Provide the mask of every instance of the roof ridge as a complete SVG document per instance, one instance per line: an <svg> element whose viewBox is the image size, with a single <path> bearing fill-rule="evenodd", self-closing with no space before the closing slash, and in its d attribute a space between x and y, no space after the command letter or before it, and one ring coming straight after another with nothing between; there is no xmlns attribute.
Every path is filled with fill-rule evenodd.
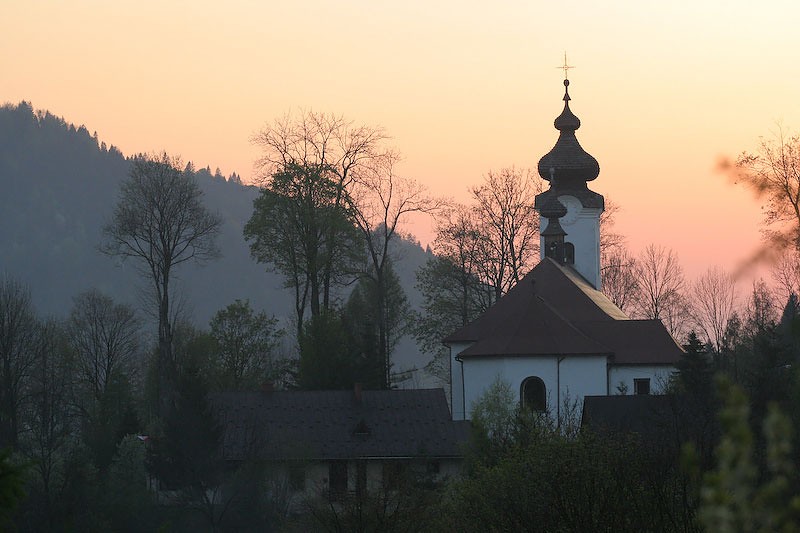
<svg viewBox="0 0 800 533"><path fill-rule="evenodd" d="M537 298L542 301L543 304L549 308L551 312L572 329L587 340L600 346L608 350L608 353L613 355L615 352L604 343L590 336L585 332L574 322L565 317L555 308L544 299L537 295ZM554 344L558 347L560 344L548 327L548 335L555 340ZM602 320L596 320L595 322L607 322ZM546 322L546 317L543 317L543 322ZM561 354L560 348L558 353Z"/></svg>
<svg viewBox="0 0 800 533"><path fill-rule="evenodd" d="M568 278L570 278L574 275L577 279L585 284L587 289L596 295L604 298L613 306L612 310L617 311L626 318L617 318L609 313L604 307L599 304L591 294L577 283L572 283L594 306L594 307L614 320L631 320L607 295L600 290L596 288L578 271L569 265L562 265L550 258L546 258Z"/></svg>

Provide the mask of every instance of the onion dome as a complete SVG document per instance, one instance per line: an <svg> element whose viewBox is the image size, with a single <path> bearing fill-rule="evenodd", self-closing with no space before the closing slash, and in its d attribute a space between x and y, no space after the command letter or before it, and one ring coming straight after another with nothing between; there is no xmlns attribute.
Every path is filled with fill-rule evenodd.
<svg viewBox="0 0 800 533"><path fill-rule="evenodd" d="M575 189L586 188L586 182L593 180L599 175L599 165L596 159L585 151L578 142L574 132L580 127L580 119L573 114L569 107L570 97L568 93L569 80L564 80L565 92L563 99L565 103L563 111L554 121L554 127L560 131L559 138L551 151L541 158L538 164L538 172L543 179L550 181L555 177L558 181L558 189Z"/></svg>

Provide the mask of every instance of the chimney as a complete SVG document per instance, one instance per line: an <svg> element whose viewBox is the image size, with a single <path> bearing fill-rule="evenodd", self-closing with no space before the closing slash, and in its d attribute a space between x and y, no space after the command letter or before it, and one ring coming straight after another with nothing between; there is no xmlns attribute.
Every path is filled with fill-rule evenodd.
<svg viewBox="0 0 800 533"><path fill-rule="evenodd" d="M264 381L261 386L261 392L266 393L272 393L274 390L274 385L272 381Z"/></svg>
<svg viewBox="0 0 800 533"><path fill-rule="evenodd" d="M360 405L362 402L362 384L358 382L354 383L354 399L356 404Z"/></svg>

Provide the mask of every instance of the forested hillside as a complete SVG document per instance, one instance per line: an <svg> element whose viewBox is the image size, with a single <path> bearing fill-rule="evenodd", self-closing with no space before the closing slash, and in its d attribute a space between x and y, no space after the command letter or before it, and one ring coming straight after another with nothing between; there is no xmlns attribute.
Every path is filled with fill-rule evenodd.
<svg viewBox="0 0 800 533"><path fill-rule="evenodd" d="M102 142L84 126L77 127L48 112L34 110L30 103L0 106L0 271L30 287L36 310L43 315L64 316L71 306L73 297L90 288L97 288L117 300L141 308L141 290L143 283L134 263L109 258L98 251L103 225L109 220L118 196L119 185L128 176L130 160L115 147ZM179 292L187 317L200 327L205 327L213 314L237 299L249 299L254 309L261 309L284 320L291 316L291 295L283 286L283 279L252 260L241 230L251 215L258 188L243 185L235 174L227 178L209 168L194 169L195 178L205 194L204 201L209 210L222 216L223 224L218 241L223 256L203 266L188 263L177 270ZM395 267L413 309L419 306L420 297L415 287L415 273L428 257L416 242L398 240ZM397 352L397 367L423 366L425 362L414 345L406 340Z"/></svg>

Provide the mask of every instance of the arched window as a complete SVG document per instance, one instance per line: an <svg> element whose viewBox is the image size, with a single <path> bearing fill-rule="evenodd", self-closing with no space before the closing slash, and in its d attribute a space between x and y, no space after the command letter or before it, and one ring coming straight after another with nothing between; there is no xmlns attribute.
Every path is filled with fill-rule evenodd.
<svg viewBox="0 0 800 533"><path fill-rule="evenodd" d="M532 376L527 378L522 382L520 394L521 400L523 407L538 411L546 411L546 387L542 379L536 376Z"/></svg>
<svg viewBox="0 0 800 533"><path fill-rule="evenodd" d="M575 262L575 248L573 243L565 242L564 245L564 257L563 262L572 266Z"/></svg>

